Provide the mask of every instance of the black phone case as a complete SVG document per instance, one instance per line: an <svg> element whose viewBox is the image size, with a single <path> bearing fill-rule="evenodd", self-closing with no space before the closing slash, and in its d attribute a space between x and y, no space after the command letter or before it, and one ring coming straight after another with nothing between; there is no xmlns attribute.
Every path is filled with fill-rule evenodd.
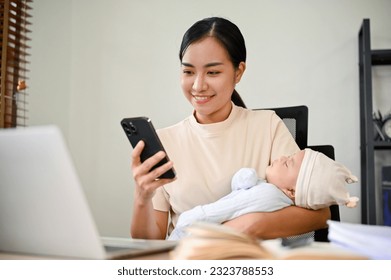
<svg viewBox="0 0 391 280"><path fill-rule="evenodd" d="M150 119L146 117L136 117L132 118L125 118L121 121L121 125L123 129L133 148L135 147L140 140L144 140L145 146L140 156L141 161L143 162L147 159L155 154L160 151L165 151L163 146L156 132ZM159 178L174 178L176 175L174 170L170 168L166 173L162 174ZM152 170L164 164L169 160L168 156L163 159L150 170Z"/></svg>

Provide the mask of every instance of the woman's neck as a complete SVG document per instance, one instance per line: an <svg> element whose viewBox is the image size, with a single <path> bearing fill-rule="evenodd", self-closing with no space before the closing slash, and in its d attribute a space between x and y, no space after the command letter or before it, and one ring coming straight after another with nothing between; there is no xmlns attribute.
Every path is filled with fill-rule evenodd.
<svg viewBox="0 0 391 280"><path fill-rule="evenodd" d="M198 123L203 124L209 124L222 122L226 120L229 116L231 112L233 107L232 102L229 102L229 103L219 110L211 114L203 115L196 111L193 112L194 116Z"/></svg>

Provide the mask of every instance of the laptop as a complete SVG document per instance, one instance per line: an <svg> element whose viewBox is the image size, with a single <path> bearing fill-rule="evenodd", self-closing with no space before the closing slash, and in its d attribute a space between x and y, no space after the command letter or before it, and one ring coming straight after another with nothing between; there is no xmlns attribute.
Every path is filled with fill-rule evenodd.
<svg viewBox="0 0 391 280"><path fill-rule="evenodd" d="M0 253L8 252L19 254L53 256L59 258L84 259L121 259L158 252L168 251L174 248L177 243L166 240L146 240L127 238L118 238L100 237L68 149L61 132L55 125L20 128L14 128L0 129Z"/></svg>

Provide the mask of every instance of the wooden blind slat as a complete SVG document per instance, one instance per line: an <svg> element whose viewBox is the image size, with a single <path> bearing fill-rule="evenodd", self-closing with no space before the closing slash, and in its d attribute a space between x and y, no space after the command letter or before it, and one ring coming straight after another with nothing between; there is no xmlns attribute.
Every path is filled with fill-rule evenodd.
<svg viewBox="0 0 391 280"><path fill-rule="evenodd" d="M1 84L0 99L0 128L20 126L25 126L28 112L27 106L28 104L27 99L28 95L23 84L21 84L21 80L25 81L28 79L27 75L28 71L27 66L29 64L28 43L30 40L27 34L32 32L28 28L32 23L26 19L31 18L31 6L32 0L0 0L0 14L1 56L1 72L0 80Z"/></svg>

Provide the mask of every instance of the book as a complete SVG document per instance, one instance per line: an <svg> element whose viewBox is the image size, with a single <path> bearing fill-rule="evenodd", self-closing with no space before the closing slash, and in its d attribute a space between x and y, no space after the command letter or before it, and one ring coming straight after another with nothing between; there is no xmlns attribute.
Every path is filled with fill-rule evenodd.
<svg viewBox="0 0 391 280"><path fill-rule="evenodd" d="M258 240L223 225L201 222L197 222L186 229L188 236L180 240L180 241L174 250L170 252L171 259L233 259L244 258L261 259L272 258L270 252L261 246Z"/></svg>

